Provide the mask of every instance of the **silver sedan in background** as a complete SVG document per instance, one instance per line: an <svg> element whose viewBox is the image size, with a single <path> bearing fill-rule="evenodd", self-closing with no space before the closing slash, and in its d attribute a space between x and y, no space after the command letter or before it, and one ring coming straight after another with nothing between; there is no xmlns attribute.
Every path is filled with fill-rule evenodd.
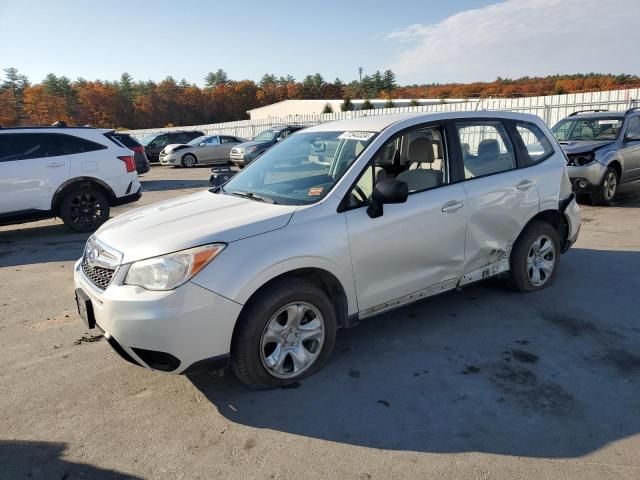
<svg viewBox="0 0 640 480"><path fill-rule="evenodd" d="M204 135L196 138L186 144L174 144L166 146L160 153L159 158L161 164L165 165L182 166L190 168L197 165L210 164L225 164L229 163L229 155L232 147L241 143L246 142L246 140L239 137L224 135Z"/></svg>

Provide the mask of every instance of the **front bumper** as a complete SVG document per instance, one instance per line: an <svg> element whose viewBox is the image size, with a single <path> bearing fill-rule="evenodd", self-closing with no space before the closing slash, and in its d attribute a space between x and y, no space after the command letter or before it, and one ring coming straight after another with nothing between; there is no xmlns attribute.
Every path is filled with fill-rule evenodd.
<svg viewBox="0 0 640 480"><path fill-rule="evenodd" d="M599 186L606 171L607 167L596 161L594 161L589 164L582 166L567 166L567 171L574 190L577 193L588 193L593 191Z"/></svg>
<svg viewBox="0 0 640 480"><path fill-rule="evenodd" d="M170 291L149 291L139 287L118 284L119 272L115 274L113 282L104 291L97 289L84 274L79 260L75 265L74 272L75 289L80 289L90 298L97 327L102 330L112 347L124 358L148 369L178 373L192 372L197 365L211 365L213 359L218 359L220 364L229 354L233 329L242 308L239 304L190 282ZM154 362L160 355L172 360L162 366Z"/></svg>
<svg viewBox="0 0 640 480"><path fill-rule="evenodd" d="M230 161L239 167L243 167L247 165L257 158L258 154L245 154L241 155L237 154L230 154Z"/></svg>
<svg viewBox="0 0 640 480"><path fill-rule="evenodd" d="M161 165L180 165L180 161L176 156L169 154L170 155L161 156L159 157L159 161Z"/></svg>

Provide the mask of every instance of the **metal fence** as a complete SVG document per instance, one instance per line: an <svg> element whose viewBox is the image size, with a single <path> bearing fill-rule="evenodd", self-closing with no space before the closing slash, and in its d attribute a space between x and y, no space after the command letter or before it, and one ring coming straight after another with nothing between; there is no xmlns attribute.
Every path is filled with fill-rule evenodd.
<svg viewBox="0 0 640 480"><path fill-rule="evenodd" d="M621 90L516 98L496 98L476 99L465 101L445 102L438 104L411 107L391 108L321 114L294 115L279 117L212 124L138 130L128 131L136 137L170 131L189 130L199 130L207 134L225 134L248 138L252 138L261 131L277 125L294 124L310 126L329 121L366 116L405 113L416 113L494 110L511 111L533 114L539 116L550 126L576 110L593 109L623 110L640 105L640 89Z"/></svg>

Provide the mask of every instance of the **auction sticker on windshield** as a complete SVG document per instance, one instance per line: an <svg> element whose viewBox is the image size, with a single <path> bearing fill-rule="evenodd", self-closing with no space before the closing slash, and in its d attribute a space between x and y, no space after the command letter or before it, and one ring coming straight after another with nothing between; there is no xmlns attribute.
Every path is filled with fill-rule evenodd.
<svg viewBox="0 0 640 480"><path fill-rule="evenodd" d="M370 139L374 134L373 132L359 131L348 131L343 133L337 138L347 140L351 139L356 140L366 141Z"/></svg>

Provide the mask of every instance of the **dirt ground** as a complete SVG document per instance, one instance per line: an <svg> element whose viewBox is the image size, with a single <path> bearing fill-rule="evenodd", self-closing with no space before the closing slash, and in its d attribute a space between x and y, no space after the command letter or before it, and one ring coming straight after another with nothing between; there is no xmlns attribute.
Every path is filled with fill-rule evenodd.
<svg viewBox="0 0 640 480"><path fill-rule="evenodd" d="M87 236L71 233L56 219L0 229L0 478L70 479L85 478L390 479L394 478L565 479L640 479L640 185L625 186L615 206L607 208L583 206L583 228L577 245L562 258L556 284L540 293L524 295L505 291L496 280L447 294L362 322L358 327L339 332L335 352L324 371L293 388L262 392L246 391L230 373L219 379L203 373L190 378L149 372L122 361L94 331L85 330L74 308L72 264L80 256ZM143 179L144 197L137 205L120 207L112 213L206 187L209 170L154 167Z"/></svg>

